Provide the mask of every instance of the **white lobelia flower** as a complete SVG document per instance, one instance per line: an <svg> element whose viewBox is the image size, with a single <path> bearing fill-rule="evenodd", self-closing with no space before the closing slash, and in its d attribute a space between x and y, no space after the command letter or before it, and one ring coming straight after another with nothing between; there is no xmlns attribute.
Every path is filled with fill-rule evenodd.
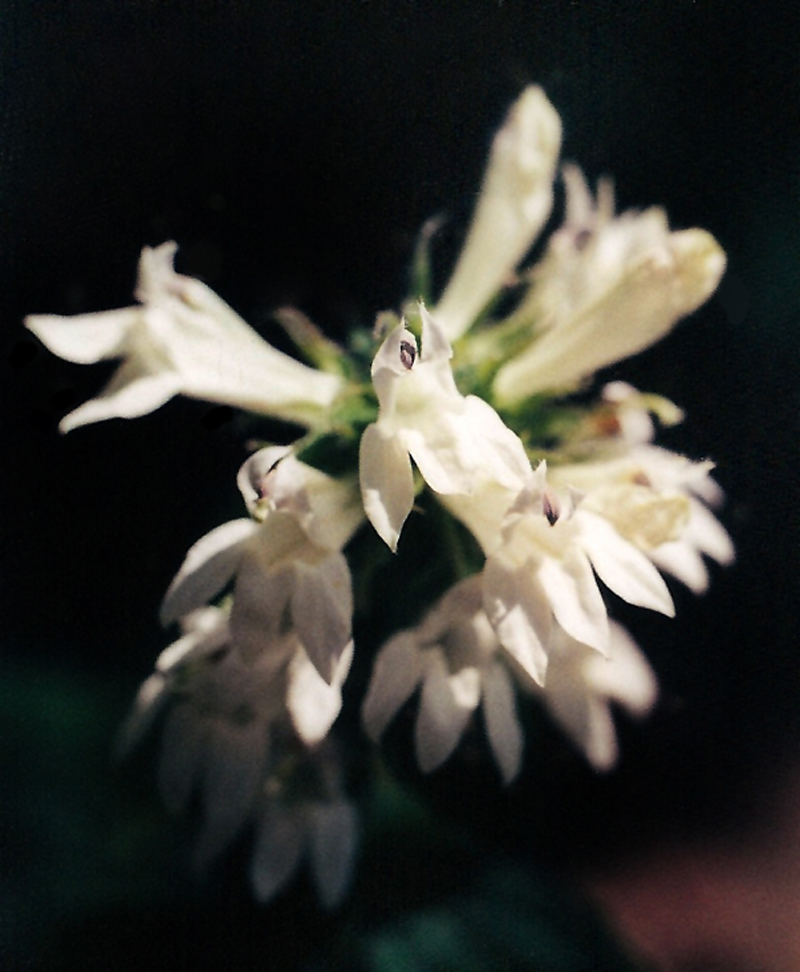
<svg viewBox="0 0 800 972"><path fill-rule="evenodd" d="M436 318L448 339L454 340L463 335L509 278L530 247L550 214L553 197L553 182L561 143L561 124L558 115L540 88L532 86L527 88L512 107L504 124L495 136L482 188L467 239L453 274L435 310Z"/></svg>
<svg viewBox="0 0 800 972"><path fill-rule="evenodd" d="M362 711L363 724L369 736L377 742L398 711L421 685L421 695L415 730L415 745L418 763L424 773L440 767L455 750L475 710L481 705L491 750L504 781L509 783L520 771L522 752L522 734L516 710L513 686L503 651L483 610L482 576L475 574L452 587L416 628L395 634L383 647L377 657Z"/></svg>
<svg viewBox="0 0 800 972"><path fill-rule="evenodd" d="M547 464L542 461L494 531L489 528L485 509L462 498L448 498L448 506L475 534L488 556L484 570L484 607L502 645L535 682L543 685L548 662L548 647L556 622L574 639L603 653L608 652L609 634L607 611L595 574L616 594L629 603L674 616L674 607L668 589L656 568L638 548L620 535L610 522L584 505L577 493L560 493L547 483Z"/></svg>
<svg viewBox="0 0 800 972"><path fill-rule="evenodd" d="M610 704L617 703L634 716L645 716L655 703L657 696L657 682L648 662L626 630L611 620L608 654L604 656L571 638L559 626L555 627L549 646L550 662L546 682L543 687L531 681L525 685L535 695L542 700L552 715L596 770L608 770L616 763L618 753L616 735Z"/></svg>
<svg viewBox="0 0 800 972"><path fill-rule="evenodd" d="M296 678L309 686L310 668L296 661L299 645L322 680L337 693L346 674L352 652L352 590L349 566L340 550L363 519L356 484L337 480L298 461L281 446L259 451L245 463L239 479L246 502L258 519L237 519L212 530L192 547L166 594L161 615L165 625L202 606L233 583L230 629L232 641L245 663L252 664L263 655L276 673L292 662ZM296 692L297 706L314 694ZM301 723L313 722L312 713L302 713Z"/></svg>
<svg viewBox="0 0 800 972"><path fill-rule="evenodd" d="M295 775L304 777L304 792L292 792L292 780L280 780L277 773L264 786L256 816L256 832L250 871L251 882L257 899L264 904L286 886L306 857L320 902L327 910L337 907L346 895L351 881L359 839L359 821L356 805L345 794L335 750L324 745L304 756L302 770Z"/></svg>
<svg viewBox="0 0 800 972"><path fill-rule="evenodd" d="M146 248L141 253L136 297L141 306L71 317L36 315L28 317L24 323L53 352L70 361L83 364L121 357L122 363L103 392L65 417L61 424L62 431L113 417L133 418L155 410L177 394L223 403L306 425L325 425L328 410L343 386L341 377L309 367L270 346L209 288L197 280L176 274L172 266L177 244L168 242L154 249Z"/></svg>
<svg viewBox="0 0 800 972"><path fill-rule="evenodd" d="M644 552L660 570L670 573L698 594L708 589L709 577L703 558L708 557L723 565L731 564L735 557L733 544L728 534L709 509L720 504L723 498L722 491L710 474L714 464L708 461L696 462L669 450L651 445L652 427L645 410L652 402L653 396L643 396L627 386L613 388L621 412L618 440L597 442L597 458L578 463L554 467L549 475L551 483L560 488L577 490L584 494L582 508L596 512L610 521L620 534ZM673 415L671 403L657 399L655 406Z"/></svg>
<svg viewBox="0 0 800 972"><path fill-rule="evenodd" d="M203 608L183 620L183 636L159 656L155 672L142 685L133 710L122 730L122 744L126 750L136 743L158 715L166 710L158 769L160 795L171 812L185 812L194 794L200 795L201 831L195 854L197 867L204 867L233 840L250 818L268 766L272 725L285 714L284 684L275 678L271 665L245 664L231 643L227 612L216 608Z"/></svg>
<svg viewBox="0 0 800 972"><path fill-rule="evenodd" d="M714 291L725 268L725 255L712 236L699 228L670 233L664 212L657 208L613 216L613 194L609 183L601 183L596 204L578 167L566 165L563 170L567 193L567 212L564 226L552 236L547 251L533 271L530 292L504 328L516 321L519 327L531 327L531 342L520 354L503 364L496 375L493 387L496 401L508 407L538 392L571 390L599 369L637 353L664 337L680 319L698 308Z"/></svg>
<svg viewBox="0 0 800 972"><path fill-rule="evenodd" d="M452 352L446 337L422 304L422 351L419 355L415 338L401 323L383 342L373 361L372 374L380 409L377 421L366 428L361 440L359 466L364 511L376 530L392 550L396 549L401 528L413 505L414 485L411 458L429 487L438 494L471 494L482 480L489 479L511 489L518 490L531 469L521 442L486 402L475 396L462 396L456 387L450 364Z"/></svg>

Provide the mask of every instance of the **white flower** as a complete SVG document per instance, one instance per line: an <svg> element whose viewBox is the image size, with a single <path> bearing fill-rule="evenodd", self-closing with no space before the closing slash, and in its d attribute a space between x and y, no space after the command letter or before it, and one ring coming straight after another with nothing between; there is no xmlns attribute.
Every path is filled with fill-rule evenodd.
<svg viewBox="0 0 800 972"><path fill-rule="evenodd" d="M322 749L307 756L304 762L313 775L317 793L302 796L290 793L291 781L289 787L271 779L265 787L256 821L256 835L250 871L251 882L257 899L263 903L269 901L287 884L307 855L313 879L322 906L329 909L337 907L342 901L350 885L359 837L359 823L356 806L344 796L340 771L335 761L335 751Z"/></svg>
<svg viewBox="0 0 800 972"><path fill-rule="evenodd" d="M231 644L227 613L215 608L206 608L185 619L183 637L159 656L155 672L141 687L133 712L123 730L123 741L129 748L162 710L168 708L162 735L158 774L161 796L171 813L185 812L194 793L199 793L203 821L195 856L196 865L204 868L239 832L249 819L267 769L272 726L285 710L283 699L285 689L269 665L245 664Z"/></svg>
<svg viewBox="0 0 800 972"><path fill-rule="evenodd" d="M553 235L546 254L533 271L530 293L510 320L532 327L530 346L500 367L492 386L498 402L509 406L539 392L573 389L600 368L631 356L663 338L681 318L695 310L714 292L725 267L725 255L711 235L699 228L670 233L664 212L657 208L613 217L613 196L609 183L601 183L597 205L593 201L580 170L574 166L563 167L567 191L567 213L564 227Z"/></svg>
<svg viewBox="0 0 800 972"><path fill-rule="evenodd" d="M671 574L699 595L707 589L710 578L702 557L707 556L723 565L732 563L736 554L730 537L705 504L716 505L722 500L721 490L709 474L714 465L708 461L695 462L668 450L648 444L639 444L609 458L554 468L550 480L555 484L580 490L586 494L581 506L606 518L624 538L636 545L661 570Z"/></svg>
<svg viewBox="0 0 800 972"><path fill-rule="evenodd" d="M341 707L341 686L352 659L352 641L343 654L331 685L321 679L294 633L285 634L286 648L277 654L290 659L281 667L276 667L273 655L264 651L251 664L244 661L233 643L226 610L204 607L182 621L183 636L160 655L154 673L142 685L132 711L121 731L121 755L137 744L159 715L166 711L158 770L159 788L167 808L174 813L186 812L194 793L199 794L203 821L194 857L197 867L206 867L255 815L270 766L271 738L285 739L286 718L305 747L322 742Z"/></svg>
<svg viewBox="0 0 800 972"><path fill-rule="evenodd" d="M377 742L392 719L420 685L421 696L415 731L415 744L418 763L424 773L440 767L454 751L475 710L481 705L488 738L494 757L505 783L511 782L520 771L522 752L522 734L516 711L513 686L498 640L483 610L482 577L474 575L454 586L429 613L417 628L398 633L384 645L376 660L362 712L363 723L369 736Z"/></svg>
<svg viewBox="0 0 800 972"><path fill-rule="evenodd" d="M544 687L531 682L526 685L541 700L596 770L608 770L616 763L618 753L615 729L609 703L614 702L624 707L631 715L642 716L648 713L657 699L657 682L648 662L624 628L611 621L608 654L604 656L571 638L559 627L555 628L549 646L550 663Z"/></svg>
<svg viewBox="0 0 800 972"><path fill-rule="evenodd" d="M279 448L259 452L246 463L239 478L247 503L265 517L262 523L249 519L233 520L211 531L191 548L166 594L161 615L165 625L201 607L233 581L233 601L230 620L231 636L244 661L249 662L266 653L272 658L276 670L284 666L297 648L286 636L292 631L324 681L333 686L341 676L341 659L348 654L351 640L352 591L349 567L340 549L360 522L355 484L347 485L305 465Z"/></svg>
<svg viewBox="0 0 800 972"><path fill-rule="evenodd" d="M119 757L125 756L139 743L169 702L175 673L185 661L195 662L206 658L227 647L230 639L227 612L215 607L208 607L196 611L181 619L181 637L161 653L156 663L156 670L141 685L130 713L120 729L117 749Z"/></svg>
<svg viewBox="0 0 800 972"><path fill-rule="evenodd" d="M177 394L224 403L306 425L325 424L327 411L343 386L341 377L310 368L270 346L212 291L198 280L175 274L172 265L176 244L166 243L157 248L142 250L136 296L141 306L68 318L54 315L30 315L25 323L51 351L70 361L82 364L121 357L122 363L104 392L66 416L60 425L64 432L77 426L114 417L133 418L153 411Z"/></svg>
<svg viewBox="0 0 800 972"><path fill-rule="evenodd" d="M546 483L546 465L543 461L504 519L499 542L489 549L484 574L484 601L486 612L502 644L534 681L544 685L549 645L556 621L573 639L607 654L610 639L606 608L595 575L626 602L674 616L674 607L668 589L655 567L641 551L621 536L607 520L589 509L573 494L561 495ZM468 509L460 513L469 527Z"/></svg>
<svg viewBox="0 0 800 972"><path fill-rule="evenodd" d="M436 318L448 338L453 341L464 333L506 282L531 245L549 216L553 197L552 185L560 149L561 125L559 117L539 87L528 87L512 107L504 124L494 138L488 166L468 236L453 274L435 310Z"/></svg>
<svg viewBox="0 0 800 972"><path fill-rule="evenodd" d="M472 493L480 481L488 478L518 490L530 468L522 443L486 402L475 396L462 396L457 390L450 366L451 348L443 333L422 305L422 353L418 355L415 337L401 325L395 328L384 341L373 360L372 375L380 407L378 420L365 430L360 444L360 474L364 511L381 537L394 551L404 522L414 503L414 486L411 458L432 490L440 494Z"/></svg>

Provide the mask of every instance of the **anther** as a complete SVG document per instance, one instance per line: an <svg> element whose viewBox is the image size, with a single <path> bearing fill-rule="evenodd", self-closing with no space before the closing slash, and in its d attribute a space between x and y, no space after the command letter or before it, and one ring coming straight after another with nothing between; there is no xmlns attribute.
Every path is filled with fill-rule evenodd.
<svg viewBox="0 0 800 972"><path fill-rule="evenodd" d="M407 370L411 370L415 362L417 352L415 345L408 341L401 341L400 346L400 361Z"/></svg>

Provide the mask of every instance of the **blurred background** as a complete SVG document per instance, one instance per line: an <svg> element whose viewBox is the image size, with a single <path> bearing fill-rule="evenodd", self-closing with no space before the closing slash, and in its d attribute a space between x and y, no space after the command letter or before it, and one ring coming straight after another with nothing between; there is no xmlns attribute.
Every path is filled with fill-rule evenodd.
<svg viewBox="0 0 800 972"><path fill-rule="evenodd" d="M151 0L0 0L0 411L2 516L0 520L0 962L3 968L324 968L324 961L379 969L451 968L621 968L568 949L580 921L534 952L475 967L460 960L448 918L485 900L506 916L515 893L534 925L553 902L537 883L544 872L590 888L638 949L677 968L799 968L800 947L788 931L769 952L770 920L800 921L800 841L790 794L800 765L800 659L797 648L800 251L800 9L738 0L576 2L357 0L155 2ZM239 510L234 481L250 426L230 410L181 399L134 423L108 422L60 436L58 419L106 383L110 367L76 367L50 356L20 325L27 312L71 314L129 305L141 246L177 240L179 270L203 278L268 339L281 342L270 312L293 303L335 337L402 299L415 235L429 215L447 218L434 254L441 281L463 237L493 132L524 84L541 83L564 120L564 158L579 162L589 177L614 176L619 209L662 204L675 228L702 225L727 250L730 268L716 297L661 345L607 372L679 402L688 420L661 441L696 458L712 457L728 499L721 518L738 543L737 567L715 573L711 592L699 600L674 587L679 614L673 623L631 612L625 616L659 674L663 697L645 725L621 725L623 759L617 772L598 778L552 729L531 740L525 780L507 794L491 778L452 770L415 790L437 808L431 819L414 803L388 803L344 915L319 917L304 881L270 909L253 906L236 859L204 886L186 875L184 828L168 820L156 798L151 753L120 768L111 759L113 732L167 637L155 619L159 600L190 543ZM663 895L697 901L698 884L721 908L714 945L702 927L677 955L681 909ZM732 886L739 902L759 893L764 912L748 941L731 943L736 922L723 902ZM476 833L487 860L524 866L511 890L473 878ZM740 948L739 964L717 964L719 948ZM434 940L443 949L431 958L419 942ZM734 847L749 853L743 879Z"/></svg>

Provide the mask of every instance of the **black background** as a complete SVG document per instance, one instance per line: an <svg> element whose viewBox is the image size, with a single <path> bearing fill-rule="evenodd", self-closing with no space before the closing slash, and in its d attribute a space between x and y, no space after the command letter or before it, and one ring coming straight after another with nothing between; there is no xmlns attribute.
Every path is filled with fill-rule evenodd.
<svg viewBox="0 0 800 972"><path fill-rule="evenodd" d="M701 225L715 234L729 255L729 271L716 298L661 345L609 372L678 401L689 417L668 443L698 458L712 456L729 499L722 518L738 542L739 562L699 601L676 589L679 619L667 625L639 616L633 626L662 676L662 705L646 727L627 733L622 771L600 782L582 768L544 772L542 784L556 811L541 812L541 843L555 860L576 861L664 833L668 827L703 833L746 816L798 751L800 687L796 613L798 529L798 328L800 324L800 15L790 5L747 2L582 2L339 0L163 4L152 0L3 2L0 45L0 435L2 656L11 708L3 719L9 795L0 852L10 856L8 936L37 905L43 840L63 871L81 858L80 839L68 854L52 816L75 802L66 789L82 787L80 743L64 753L40 725L61 725L57 709L101 700L109 732L166 639L155 619L159 599L190 543L239 509L234 483L248 426L233 413L181 399L136 422L113 421L59 436L57 419L104 384L110 369L73 367L49 355L20 326L26 312L78 313L129 304L140 247L177 239L179 269L202 277L268 338L279 341L268 313L280 304L295 303L334 336L402 299L414 236L428 215L448 216L436 257L444 272L465 228L493 131L524 84L540 82L564 119L564 157L578 161L590 177L613 174L620 208L664 204L675 227ZM69 923L80 910L52 891L43 910ZM92 773L105 772L99 735L86 743ZM65 887L93 880L79 871L63 878ZM72 776L58 777L60 759L73 762ZM488 830L486 806L472 808ZM87 892L88 912L102 910Z"/></svg>

